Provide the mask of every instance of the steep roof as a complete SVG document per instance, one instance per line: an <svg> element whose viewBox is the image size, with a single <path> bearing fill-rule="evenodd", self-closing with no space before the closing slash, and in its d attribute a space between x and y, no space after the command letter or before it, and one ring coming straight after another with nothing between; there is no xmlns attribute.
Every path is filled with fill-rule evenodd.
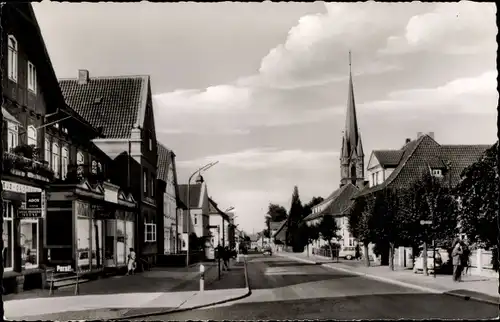
<svg viewBox="0 0 500 322"><path fill-rule="evenodd" d="M279 240L284 241L286 240L287 224L288 220L284 220L286 221L282 221L276 232L273 236L275 240Z"/></svg>
<svg viewBox="0 0 500 322"><path fill-rule="evenodd" d="M142 126L148 98L150 83L149 76L115 76L111 77L90 77L86 84L79 84L77 79L60 79L59 83L63 94L67 104L86 120L95 128L102 128L103 134L106 138L129 138L131 134L131 129L135 127Z"/></svg>
<svg viewBox="0 0 500 322"><path fill-rule="evenodd" d="M393 166L394 167L398 165L401 159L404 154L404 150L374 150L373 153L382 167L389 167Z"/></svg>
<svg viewBox="0 0 500 322"><path fill-rule="evenodd" d="M172 161L172 159L170 155L171 151L162 144L159 142L157 142L157 152L158 156L157 161L157 179L162 180L167 183L168 179L168 169Z"/></svg>
<svg viewBox="0 0 500 322"><path fill-rule="evenodd" d="M358 143L360 143L360 139L357 120L355 100L351 68L351 52L349 52L349 79L348 96L346 118L345 129L344 133L345 143L345 147L348 153L349 157L353 154L353 152L359 153L363 153L361 145L358 148Z"/></svg>
<svg viewBox="0 0 500 322"><path fill-rule="evenodd" d="M202 184L194 184L190 185L190 193L189 200L190 198L189 206L192 210L193 209L199 208L200 200L202 189ZM188 205L187 201L187 197L188 185L186 184L181 184L183 185L179 185L179 195L180 199L184 205Z"/></svg>
<svg viewBox="0 0 500 322"><path fill-rule="evenodd" d="M440 145L428 135L423 135L416 140L412 141L405 145L402 157L398 165L388 178L382 184L363 190L354 197L365 195L388 187L393 188L407 188L422 176L424 172L431 168L442 169L446 177L446 182L449 182L453 187L457 184L460 178L460 174L464 168L478 160L491 145Z"/></svg>
<svg viewBox="0 0 500 322"><path fill-rule="evenodd" d="M215 213L221 215L224 219L225 220L229 222L230 219L228 215L222 211L217 207L217 203L213 200L214 199L208 198L209 202L209 214L213 214Z"/></svg>
<svg viewBox="0 0 500 322"><path fill-rule="evenodd" d="M271 231L274 230L276 230L280 228L286 221L287 220L282 220L284 221L274 222L270 222L270 227Z"/></svg>
<svg viewBox="0 0 500 322"><path fill-rule="evenodd" d="M326 215L339 216L343 215L352 206L353 202L352 197L358 193L359 191L358 187L357 187L351 183L347 183L338 189L329 197L330 202L322 211L308 215L307 217L302 220L307 221L316 219L322 217Z"/></svg>

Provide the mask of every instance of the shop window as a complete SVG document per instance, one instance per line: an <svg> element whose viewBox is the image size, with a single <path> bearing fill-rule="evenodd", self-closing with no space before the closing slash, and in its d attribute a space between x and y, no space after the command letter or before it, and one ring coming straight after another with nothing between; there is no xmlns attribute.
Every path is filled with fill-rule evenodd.
<svg viewBox="0 0 500 322"><path fill-rule="evenodd" d="M134 222L130 221L125 221L126 227L126 242L127 252L129 248L134 248Z"/></svg>
<svg viewBox="0 0 500 322"><path fill-rule="evenodd" d="M77 165L81 165L84 164L84 156L82 152L80 151L78 151L77 154Z"/></svg>
<svg viewBox="0 0 500 322"><path fill-rule="evenodd" d="M116 230L117 244L117 264L125 264L126 254L127 254L126 247L125 225L125 221L121 220L116 220L116 224L117 226Z"/></svg>
<svg viewBox="0 0 500 322"><path fill-rule="evenodd" d="M26 269L38 267L39 260L38 247L39 230L38 227L38 220L28 219L22 219L20 222L20 238L21 254L22 266Z"/></svg>
<svg viewBox="0 0 500 322"><path fill-rule="evenodd" d="M156 240L156 224L152 223L145 223L145 242L155 242Z"/></svg>
<svg viewBox="0 0 500 322"><path fill-rule="evenodd" d="M90 237L91 239L90 232L90 218L78 218L77 221L77 266L82 270L88 270L90 267Z"/></svg>
<svg viewBox="0 0 500 322"><path fill-rule="evenodd" d="M3 264L5 271L11 271L13 268L13 217L14 209L13 205L5 201L3 204L4 209L3 210L3 241L4 245L3 252Z"/></svg>
<svg viewBox="0 0 500 322"><path fill-rule="evenodd" d="M37 131L34 126L30 125L28 128L27 133L27 137L28 137L27 141L28 145L32 145L36 147L37 145Z"/></svg>
<svg viewBox="0 0 500 322"><path fill-rule="evenodd" d="M106 230L105 243L105 265L108 266L114 266L115 264L115 253L116 247L115 243L116 229L116 221L114 220L109 220L105 221Z"/></svg>
<svg viewBox="0 0 500 322"><path fill-rule="evenodd" d="M93 220L92 229L92 233L91 237L92 241L92 268L101 268L103 264L103 251L102 246L103 248L102 233L102 227L103 225L102 220Z"/></svg>

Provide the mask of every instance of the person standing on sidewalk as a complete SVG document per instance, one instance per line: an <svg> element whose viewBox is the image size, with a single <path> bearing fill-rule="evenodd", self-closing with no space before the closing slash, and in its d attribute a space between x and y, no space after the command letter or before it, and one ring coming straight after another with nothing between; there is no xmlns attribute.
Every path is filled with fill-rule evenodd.
<svg viewBox="0 0 500 322"><path fill-rule="evenodd" d="M126 275L135 274L136 264L136 254L133 248L130 248L128 257L128 261L127 265L128 270Z"/></svg>
<svg viewBox="0 0 500 322"><path fill-rule="evenodd" d="M461 259L463 252L461 244L459 238L454 241L452 254L453 268L453 280L456 281L461 281L461 276L462 266Z"/></svg>
<svg viewBox="0 0 500 322"><path fill-rule="evenodd" d="M223 269L227 271L231 270L229 268L230 252L228 247L224 247L222 253L223 265Z"/></svg>
<svg viewBox="0 0 500 322"><path fill-rule="evenodd" d="M462 241L461 244L462 250L463 252L461 257L462 271L464 274L462 275L466 275L469 273L470 263L470 255L471 253L469 248L466 242Z"/></svg>
<svg viewBox="0 0 500 322"><path fill-rule="evenodd" d="M355 258L356 260L360 260L362 258L361 253L360 247L359 244L356 244L355 249Z"/></svg>

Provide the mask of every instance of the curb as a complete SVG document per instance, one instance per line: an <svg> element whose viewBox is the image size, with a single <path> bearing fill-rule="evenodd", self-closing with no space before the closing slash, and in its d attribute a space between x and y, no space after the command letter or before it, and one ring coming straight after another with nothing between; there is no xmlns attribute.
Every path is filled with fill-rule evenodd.
<svg viewBox="0 0 500 322"><path fill-rule="evenodd" d="M166 310L155 312L125 316L118 318L114 319L110 319L110 321L114 321L127 320L148 317L182 312L200 309L239 300L247 297L252 294L251 290L249 286L248 279L247 267L246 256L244 259L244 268L245 278L247 293L233 298L223 300L216 302L185 308L179 308L189 300L187 300L178 307L174 309Z"/></svg>
<svg viewBox="0 0 500 322"><path fill-rule="evenodd" d="M384 282L395 285L401 286L418 290L434 294L440 294L452 296L460 298L466 300L472 300L478 302L496 305L500 305L500 300L496 301L491 300L478 297L459 294L452 291L443 291L435 289L417 285L396 280L388 278L360 272L358 272L344 268L336 267L331 264L327 264L323 263L291 256L285 255L280 255L280 256L292 259L299 261L323 266L324 267L332 269L349 273L367 278Z"/></svg>

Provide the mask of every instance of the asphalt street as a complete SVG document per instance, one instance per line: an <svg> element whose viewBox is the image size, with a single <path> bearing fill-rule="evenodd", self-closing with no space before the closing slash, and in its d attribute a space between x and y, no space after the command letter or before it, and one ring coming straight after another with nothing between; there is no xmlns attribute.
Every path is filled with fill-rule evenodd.
<svg viewBox="0 0 500 322"><path fill-rule="evenodd" d="M337 271L317 265L302 263L280 257L265 257L261 255L249 255L247 260L248 264L249 283L252 290L252 296L241 300L209 308L151 317L150 320L212 320L317 319L343 319L347 320L358 319L425 319L429 318L452 319L483 319L496 318L499 312L497 306L442 294L430 294Z"/></svg>

